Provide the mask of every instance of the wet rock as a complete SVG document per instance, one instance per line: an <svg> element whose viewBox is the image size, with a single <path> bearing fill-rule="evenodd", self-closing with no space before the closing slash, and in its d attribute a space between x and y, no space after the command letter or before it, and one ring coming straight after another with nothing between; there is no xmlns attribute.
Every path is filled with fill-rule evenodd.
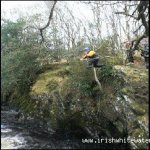
<svg viewBox="0 0 150 150"><path fill-rule="evenodd" d="M145 114L145 110L133 108L131 108L132 112L136 115L140 115L140 116Z"/></svg>

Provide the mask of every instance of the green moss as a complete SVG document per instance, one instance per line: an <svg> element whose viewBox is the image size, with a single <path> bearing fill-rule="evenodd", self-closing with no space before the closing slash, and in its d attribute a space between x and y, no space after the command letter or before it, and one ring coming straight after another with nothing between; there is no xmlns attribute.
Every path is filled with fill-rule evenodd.
<svg viewBox="0 0 150 150"><path fill-rule="evenodd" d="M132 111L137 115L143 115L147 112L148 106L147 105L143 105L136 103L138 102L133 102L131 105L130 103Z"/></svg>
<svg viewBox="0 0 150 150"><path fill-rule="evenodd" d="M46 86L50 92L55 89L56 89L57 86L58 88L58 82L54 80L50 80L47 84Z"/></svg>
<svg viewBox="0 0 150 150"><path fill-rule="evenodd" d="M146 114L142 116L137 116L136 119L141 121L145 124L148 124L148 116L149 118L148 114Z"/></svg>
<svg viewBox="0 0 150 150"><path fill-rule="evenodd" d="M130 94L128 93L132 91L132 87L129 87L125 86L127 87L122 88L121 92L125 95Z"/></svg>
<svg viewBox="0 0 150 150"><path fill-rule="evenodd" d="M137 138L145 136L145 131L139 128L135 129L132 133L132 137L136 138L137 140Z"/></svg>
<svg viewBox="0 0 150 150"><path fill-rule="evenodd" d="M32 95L36 94L49 93L54 89L57 87L62 85L64 81L64 78L63 77L59 75L59 73L64 71L65 73L66 69L66 64L64 65L61 64L60 67L57 63L56 66L55 70L54 68L50 70L48 70L38 76L37 80L33 86L31 88L31 92L30 94Z"/></svg>

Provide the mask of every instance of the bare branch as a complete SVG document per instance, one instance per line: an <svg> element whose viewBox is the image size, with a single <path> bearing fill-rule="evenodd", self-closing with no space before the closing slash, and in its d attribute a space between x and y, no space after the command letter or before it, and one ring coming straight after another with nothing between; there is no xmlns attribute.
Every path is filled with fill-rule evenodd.
<svg viewBox="0 0 150 150"><path fill-rule="evenodd" d="M40 30L40 34L42 38L41 44L43 41L44 43L43 30L46 29L50 24L50 22L52 18L54 9L57 2L58 1L54 1L53 7L52 8L50 12L49 18L47 23L44 27L39 29Z"/></svg>
<svg viewBox="0 0 150 150"><path fill-rule="evenodd" d="M139 44L141 40L147 37L146 33L145 35L144 33L143 35L136 39L132 41L132 43L130 49L133 51L137 49ZM135 41L135 45L134 43Z"/></svg>
<svg viewBox="0 0 150 150"><path fill-rule="evenodd" d="M138 8L138 7L133 11L132 16L134 15Z"/></svg>
<svg viewBox="0 0 150 150"><path fill-rule="evenodd" d="M140 31L140 28L144 25L142 24L134 31L133 30L134 35L139 29Z"/></svg>
<svg viewBox="0 0 150 150"><path fill-rule="evenodd" d="M137 20L138 18L132 15L128 14L125 12L115 12L115 14L120 14L128 16L133 18Z"/></svg>
<svg viewBox="0 0 150 150"><path fill-rule="evenodd" d="M130 4L132 5L128 5L126 6L132 7L133 6L137 6L139 4Z"/></svg>

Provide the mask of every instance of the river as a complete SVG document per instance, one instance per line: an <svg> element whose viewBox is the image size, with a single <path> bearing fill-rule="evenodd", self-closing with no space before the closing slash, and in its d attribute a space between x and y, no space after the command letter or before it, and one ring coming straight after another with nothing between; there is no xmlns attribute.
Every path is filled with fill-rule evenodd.
<svg viewBox="0 0 150 150"><path fill-rule="evenodd" d="M32 133L26 128L21 125L16 125L14 122L15 118L13 113L9 111L2 111L1 114L1 149L63 149L61 148L65 149L78 148L77 143L77 142L72 143L70 140L65 139L65 140L53 138L50 138L42 136L37 135Z"/></svg>
<svg viewBox="0 0 150 150"><path fill-rule="evenodd" d="M1 111L1 149L110 149L115 148L116 150L119 149L125 149L125 147L121 148L121 145L101 144L89 143L82 143L82 139L73 139L64 135L61 135L57 134L57 136L52 136L48 137L42 134L35 134L40 131L34 132L33 132L27 128L24 124L18 122L15 116L16 112L12 111Z"/></svg>
<svg viewBox="0 0 150 150"><path fill-rule="evenodd" d="M94 145L92 144L82 143L82 140L80 139L71 139L64 135L59 135L59 134L56 136L48 137L41 134L37 134L28 129L24 124L18 122L15 116L18 113L13 111L7 110L9 111L1 111L1 149L80 149L85 149L97 147L94 143ZM98 147L100 146L99 144Z"/></svg>
<svg viewBox="0 0 150 150"><path fill-rule="evenodd" d="M63 149L68 149L73 148L73 145L69 144L69 140L67 146L67 141L59 141L55 139L43 138L43 137L41 138L37 136L32 135L32 134L21 129L20 130L9 126L10 125L3 125L2 123L1 128L1 149Z"/></svg>

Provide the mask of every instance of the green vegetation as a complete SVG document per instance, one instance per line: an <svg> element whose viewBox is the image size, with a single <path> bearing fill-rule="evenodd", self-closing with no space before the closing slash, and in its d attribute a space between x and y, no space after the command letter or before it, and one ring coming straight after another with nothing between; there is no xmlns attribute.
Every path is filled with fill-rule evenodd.
<svg viewBox="0 0 150 150"><path fill-rule="evenodd" d="M91 137L100 136L121 138L119 137L136 136L137 138L140 133L146 138L147 135L139 122L139 120L147 124L148 110L147 106L148 102L147 96L148 94L148 77L147 70L144 68L136 69L134 65L128 66L123 66L123 57L121 52L112 53L109 49L112 44L109 38L104 39L100 41L101 46L97 46L97 53L101 54L100 62L105 65L101 68L96 69L98 79L102 85L103 91L100 91L94 76L93 68L86 68L86 61L80 61L78 54L81 52L78 50L72 53L73 50L67 51L62 45L61 39L53 35L52 43L56 42L53 46L55 48L47 48L39 42L40 38L36 36L37 32L31 29L31 31L25 31L26 24L26 20L20 18L17 22L7 21L2 25L2 70L1 74L2 78L2 90L3 100L7 99L9 104L16 108L26 116L28 116L36 120L38 124L42 123L47 125L50 121L51 127L55 130L60 130L66 132L75 132L79 128L86 130ZM135 115L128 116L128 112ZM133 101L127 105L127 101ZM127 100L123 96L128 96ZM85 45L82 43L81 47ZM135 131L129 131L135 129Z"/></svg>
<svg viewBox="0 0 150 150"><path fill-rule="evenodd" d="M2 68L1 74L2 78L1 83L2 92L3 100L9 101L9 104L18 109L22 111L26 114L30 114L34 108L34 104L29 96L30 87L31 87L37 77L37 73L40 68L39 63L37 60L38 57L37 48L34 44L37 43L35 37L31 35L31 40L27 41L28 36L25 31L24 28L26 25L26 21L21 18L14 22L7 20L2 25L2 46L1 59L2 57L1 66L1 70Z"/></svg>

